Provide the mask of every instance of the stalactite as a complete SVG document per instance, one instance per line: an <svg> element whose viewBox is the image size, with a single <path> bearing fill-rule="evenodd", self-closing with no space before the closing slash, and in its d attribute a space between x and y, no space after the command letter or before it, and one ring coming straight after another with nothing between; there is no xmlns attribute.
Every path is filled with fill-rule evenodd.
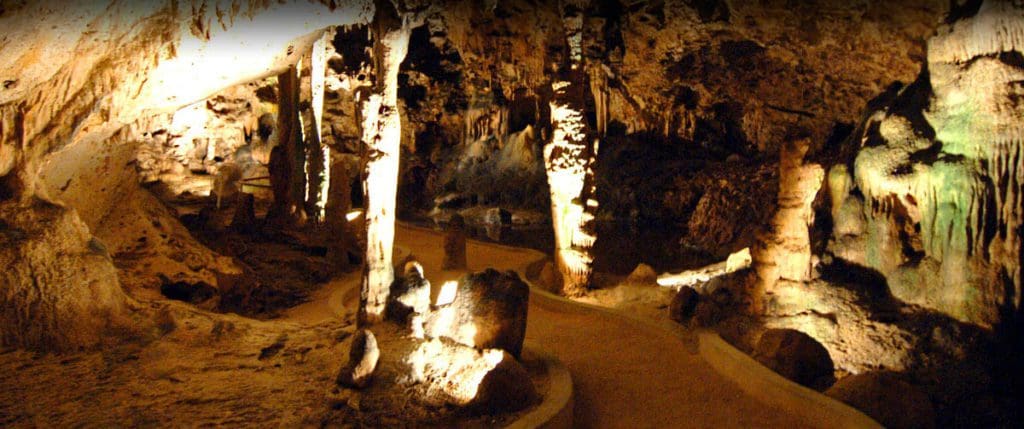
<svg viewBox="0 0 1024 429"><path fill-rule="evenodd" d="M609 110L609 99L608 78L606 69L604 65L595 64L588 67L590 81L590 90L595 103L596 132L601 136L607 135L607 127L610 115Z"/></svg>
<svg viewBox="0 0 1024 429"><path fill-rule="evenodd" d="M955 23L946 33L936 36L930 43L928 56L930 62L962 63L977 57L1024 49L1024 9L1015 6L1013 1L984 1L975 18Z"/></svg>

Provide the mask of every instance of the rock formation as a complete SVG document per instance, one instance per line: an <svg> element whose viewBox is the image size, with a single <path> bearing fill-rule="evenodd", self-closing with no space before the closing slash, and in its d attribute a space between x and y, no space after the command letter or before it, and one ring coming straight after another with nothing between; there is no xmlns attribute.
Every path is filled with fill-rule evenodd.
<svg viewBox="0 0 1024 429"><path fill-rule="evenodd" d="M373 22L374 54L373 86L362 107L362 140L365 146L365 166L363 191L367 198L365 214L366 224L366 251L363 290L361 294L361 318L372 322L382 317L390 285L394 280L392 257L398 183L399 150L401 142L401 117L397 103L399 68L407 53L410 33L418 18L408 12L385 6L377 9Z"/></svg>
<svg viewBox="0 0 1024 429"><path fill-rule="evenodd" d="M753 355L758 361L784 377L806 386L821 389L830 385L833 379L833 363L827 350L813 338L802 332L790 329L772 329L763 333L757 345Z"/></svg>
<svg viewBox="0 0 1024 429"><path fill-rule="evenodd" d="M784 146L780 157L779 170L778 209L766 231L760 237L751 254L754 268L758 274L754 290L754 312L761 313L765 311L765 300L769 299L779 280L797 283L811 279L812 263L809 229L813 221L813 211L811 207L821 185L824 173L821 166L816 164L804 164L803 160L809 146L809 141L800 138Z"/></svg>
<svg viewBox="0 0 1024 429"><path fill-rule="evenodd" d="M367 330L360 330L356 335L352 342L347 364L341 370L337 378L338 383L349 387L358 388L366 387L370 382L377 365L380 358L380 350L378 346L376 338L372 332Z"/></svg>
<svg viewBox="0 0 1024 429"><path fill-rule="evenodd" d="M529 288L514 272L504 273L489 269L482 272L468 275L459 280L458 285L451 300L439 306L427 319L426 329L428 337L445 337L462 344L482 349L503 349L516 358L520 356L526 332L527 306L529 299Z"/></svg>
<svg viewBox="0 0 1024 429"><path fill-rule="evenodd" d="M585 68L583 61L583 23L589 1L560 1L560 6L565 34L566 53L557 73L559 77L552 82L553 97L550 106L552 126L552 140L544 149L544 158L551 194L551 214L555 237L556 261L563 278L562 285L564 295L578 295L591 286L592 262L590 251L596 238L591 224L597 207L592 166L597 151L595 143L584 118Z"/></svg>
<svg viewBox="0 0 1024 429"><path fill-rule="evenodd" d="M221 2L200 9L176 2L115 3L89 2L70 4L46 1L22 5L0 16L0 26L19 43L7 44L0 53L0 78L4 83L0 99L0 194L6 207L19 207L26 215L37 211L31 207L59 207L39 200L51 197L45 182L40 183L42 167L62 150L118 143L134 123L153 115L170 112L208 97L224 88L279 73L297 60L297 55L328 26L366 21L366 3L350 2L341 7L320 3L270 4L255 2L231 5ZM88 250L89 236L75 209L83 209L102 217L116 201L109 196L99 200L67 198L72 207L42 210L56 225L48 235L40 231L26 243L40 239L66 256L55 260L58 277L77 285L66 293L56 290L36 298L18 291L18 285L33 279L31 265L13 264L26 270L17 281L4 282L0 295L7 297L3 308L20 309L21 314L5 322L5 342L35 348L60 349L94 345L99 341L101 326L123 308L123 295L108 262L89 263L84 273L77 268L80 259L95 259ZM89 164L79 163L64 173L88 172ZM37 304L69 299L59 310ZM47 287L63 287L67 281L47 282ZM5 224L19 219L4 213ZM260 31L272 22L277 31ZM48 36L53 28L60 28L58 37ZM26 320L51 321L26 325ZM63 54L71 47L75 55ZM22 247L4 247L13 251Z"/></svg>
<svg viewBox="0 0 1024 429"><path fill-rule="evenodd" d="M828 174L835 230L831 250L839 258L876 270L886 277L893 294L899 299L944 312L960 320L985 326L994 326L1021 309L1021 185L1020 105L1016 83L1024 73L1017 42L1024 10L1012 2L985 2L975 15L944 26L928 44L928 59L917 81L901 90L892 101L870 115L857 136L862 147L851 165L834 167Z"/></svg>
<svg viewBox="0 0 1024 429"><path fill-rule="evenodd" d="M92 236L74 211L36 198L24 204L12 201L0 202L0 263L7 267L0 276L0 341L3 346L42 351L74 351L97 346L116 329L118 324L124 324L128 313L128 299L122 291L111 258L103 244Z"/></svg>
<svg viewBox="0 0 1024 429"><path fill-rule="evenodd" d="M442 263L442 269L449 270L467 269L466 252L466 227L465 222L462 216L456 214L448 221L444 247L444 259Z"/></svg>

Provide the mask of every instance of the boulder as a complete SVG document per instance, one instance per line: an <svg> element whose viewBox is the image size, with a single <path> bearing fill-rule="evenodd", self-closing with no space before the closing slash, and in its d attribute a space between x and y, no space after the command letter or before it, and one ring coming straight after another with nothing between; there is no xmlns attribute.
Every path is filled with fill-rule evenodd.
<svg viewBox="0 0 1024 429"><path fill-rule="evenodd" d="M526 328L529 293L529 286L513 271L502 273L492 269L468 275L459 280L455 298L449 304L441 306L430 314L427 321L427 335L433 338L446 337L459 343L480 349L496 348L504 350L518 358L522 348Z"/></svg>
<svg viewBox="0 0 1024 429"><path fill-rule="evenodd" d="M721 306L714 301L705 297L705 298L698 301L693 313L693 318L697 325L701 327L710 327L719 323L723 317Z"/></svg>
<svg viewBox="0 0 1024 429"><path fill-rule="evenodd" d="M654 269L654 268L646 264L640 263L636 267L629 275L626 280L626 283L634 285L653 286L657 286L657 281L658 275Z"/></svg>
<svg viewBox="0 0 1024 429"><path fill-rule="evenodd" d="M539 282L544 288L546 290L553 293L558 293L562 290L563 279L556 265L553 261L546 261L544 264L539 274Z"/></svg>
<svg viewBox="0 0 1024 429"><path fill-rule="evenodd" d="M385 312L388 318L403 324L411 324L410 328L419 336L422 332L422 317L428 312L430 305L430 282L424 278L422 265L415 261L410 261L405 264L403 276L396 278L391 287Z"/></svg>
<svg viewBox="0 0 1024 429"><path fill-rule="evenodd" d="M462 216L455 214L448 222L444 245L444 257L442 265L442 270L459 270L466 269L467 265L466 252L466 225Z"/></svg>
<svg viewBox="0 0 1024 429"><path fill-rule="evenodd" d="M852 375L840 380L825 392L828 396L853 406L868 415L886 427L895 429L904 428L935 428L935 412L928 395L919 389L902 380L895 374L884 372L875 372Z"/></svg>
<svg viewBox="0 0 1024 429"><path fill-rule="evenodd" d="M25 202L7 201L0 203L0 266L5 267L0 274L0 345L39 351L72 351L99 345L103 337L126 313L128 300L119 283L116 270L106 248L90 234L88 229L75 211L40 199L33 199Z"/></svg>
<svg viewBox="0 0 1024 429"><path fill-rule="evenodd" d="M512 214L507 210L500 208L492 208L487 210L484 216L484 222L489 225L512 225Z"/></svg>
<svg viewBox="0 0 1024 429"><path fill-rule="evenodd" d="M834 369L833 362L827 350L817 340L802 332L791 329L769 329L762 335L755 348L753 357L759 362L786 378L805 386L820 389L828 386L834 379Z"/></svg>
<svg viewBox="0 0 1024 429"><path fill-rule="evenodd" d="M337 378L337 383L346 387L355 388L362 388L368 385L377 366L380 354L376 338L372 332L364 329L359 331L353 339L349 354L349 361L341 370Z"/></svg>
<svg viewBox="0 0 1024 429"><path fill-rule="evenodd" d="M507 411L524 409L537 401L539 396L525 368L507 352L502 351L500 361L489 371L484 376L478 385L476 395L467 406L484 414L495 414Z"/></svg>
<svg viewBox="0 0 1024 429"><path fill-rule="evenodd" d="M680 323L687 323L693 316L699 300L699 295L696 290L688 286L683 286L676 294L670 304L669 309L669 317L673 320Z"/></svg>
<svg viewBox="0 0 1024 429"><path fill-rule="evenodd" d="M407 368L400 372L409 375L409 381L425 389L424 401L435 406L455 406L474 414L496 414L523 409L537 402L539 395L525 368L506 351L495 349L480 350L443 338L436 338L427 340L411 340L417 343L404 361Z"/></svg>
<svg viewBox="0 0 1024 429"><path fill-rule="evenodd" d="M257 227L257 223L254 206L255 202L254 195L247 193L240 194L230 227L234 230L240 233L251 233L255 231Z"/></svg>

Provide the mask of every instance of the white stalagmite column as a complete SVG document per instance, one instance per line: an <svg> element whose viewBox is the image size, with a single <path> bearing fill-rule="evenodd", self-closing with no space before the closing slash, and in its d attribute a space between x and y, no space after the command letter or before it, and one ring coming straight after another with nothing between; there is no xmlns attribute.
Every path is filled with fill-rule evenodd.
<svg viewBox="0 0 1024 429"><path fill-rule="evenodd" d="M307 161L308 182L306 200L314 221L318 223L323 223L325 219L325 210L327 202L330 183L330 148L322 141L322 126L327 60L329 46L335 31L326 31L323 36L315 41L312 49L310 69L311 73L310 86L311 90L312 132L306 137L309 150Z"/></svg>
<svg viewBox="0 0 1024 429"><path fill-rule="evenodd" d="M389 288L394 278L392 259L401 134L401 125L397 102L398 78L399 67L406 55L411 31L413 25L409 16L399 17L400 22L388 26L381 17L388 12L378 11L373 28L376 81L371 93L363 104L362 117L365 168L363 185L366 204L366 256L360 306L360 322L372 323L382 319Z"/></svg>
<svg viewBox="0 0 1024 429"><path fill-rule="evenodd" d="M568 51L567 63L557 73L557 77L552 84L553 94L550 107L553 132L551 141L543 150L551 196L552 217L555 239L557 265L562 277L562 292L566 295L578 295L590 286L592 271L592 259L590 252L596 238L592 232L593 213L598 205L593 195L594 185L591 165L595 156L594 145L589 136L584 112L585 74L582 55L583 11L587 5L587 0L564 1L561 6Z"/></svg>

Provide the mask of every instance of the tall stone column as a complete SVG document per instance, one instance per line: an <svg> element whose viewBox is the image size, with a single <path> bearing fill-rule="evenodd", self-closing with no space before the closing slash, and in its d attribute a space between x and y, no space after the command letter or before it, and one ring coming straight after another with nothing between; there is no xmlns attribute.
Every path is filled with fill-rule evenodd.
<svg viewBox="0 0 1024 429"><path fill-rule="evenodd" d="M299 95L300 83L297 66L293 65L278 76L278 110L276 131L277 137L277 145L271 153L270 171L272 186L274 190L274 202L267 216L279 223L289 224L299 221L303 212L301 205L305 195L305 179L304 174L305 154L302 145L302 132L299 117Z"/></svg>
<svg viewBox="0 0 1024 429"><path fill-rule="evenodd" d="M752 264L757 274L753 296L753 310L757 315L765 312L768 298L780 281L803 282L812 279L812 267L809 229L814 219L812 204L823 182L824 172L819 164L804 164L804 158L810 143L807 139L797 139L784 145L780 153L778 208L770 224L770 229L759 236L752 250Z"/></svg>
<svg viewBox="0 0 1024 429"><path fill-rule="evenodd" d="M593 213L597 206L593 193L594 187L592 164L596 151L587 126L585 116L586 72L583 64L582 47L584 9L589 2L585 0L568 0L560 4L566 38L567 54L552 83L553 95L550 105L553 132L551 141L544 149L544 158L550 190L557 266L562 276L563 293L570 296L580 294L589 287L592 275L592 259L590 252L596 238L593 232Z"/></svg>
<svg viewBox="0 0 1024 429"><path fill-rule="evenodd" d="M323 143L322 136L324 96L328 51L334 31L326 31L323 36L314 42L310 58L310 88L311 92L310 113L310 131L306 137L307 158L306 162L307 188L305 198L306 208L314 222L323 223L325 219L325 209L327 204L331 173L330 168L330 147Z"/></svg>
<svg viewBox="0 0 1024 429"><path fill-rule="evenodd" d="M362 140L364 147L363 159L365 164L363 186L365 198L366 250L365 265L361 293L359 321L364 324L382 320L390 285L394 278L392 257L401 136L401 121L397 103L398 77L399 68L407 53L410 35L413 26L411 16L400 15L384 2L379 2L371 29L374 40L373 53L375 80L371 90L362 107Z"/></svg>

